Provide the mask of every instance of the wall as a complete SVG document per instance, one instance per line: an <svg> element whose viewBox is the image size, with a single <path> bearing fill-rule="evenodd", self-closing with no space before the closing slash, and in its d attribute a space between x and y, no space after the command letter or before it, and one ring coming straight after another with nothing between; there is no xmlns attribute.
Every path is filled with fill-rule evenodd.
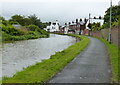
<svg viewBox="0 0 120 85"><path fill-rule="evenodd" d="M119 48L120 46L120 26L115 26L117 27L113 27L111 31L111 39L112 43L118 46ZM91 32L91 35L95 37L98 37L108 40L109 35L108 37L109 33L109 29L102 29L101 31L97 31Z"/></svg>
<svg viewBox="0 0 120 85"><path fill-rule="evenodd" d="M112 39L112 42L120 47L120 26L118 26L112 29L112 37L111 35Z"/></svg>

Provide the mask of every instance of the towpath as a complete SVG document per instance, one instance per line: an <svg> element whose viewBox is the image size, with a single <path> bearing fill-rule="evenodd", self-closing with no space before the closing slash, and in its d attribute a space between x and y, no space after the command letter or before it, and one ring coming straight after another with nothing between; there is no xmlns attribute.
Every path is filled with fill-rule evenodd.
<svg viewBox="0 0 120 85"><path fill-rule="evenodd" d="M91 41L87 48L81 53L70 63L60 72L54 77L48 82L50 83L109 83L110 81L111 74L110 69L109 60L105 46L101 41L95 38L89 37L89 38Z"/></svg>

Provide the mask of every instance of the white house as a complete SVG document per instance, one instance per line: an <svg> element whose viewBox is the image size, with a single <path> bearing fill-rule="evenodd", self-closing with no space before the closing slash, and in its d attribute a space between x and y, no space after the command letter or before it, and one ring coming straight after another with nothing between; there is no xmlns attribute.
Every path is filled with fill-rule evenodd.
<svg viewBox="0 0 120 85"><path fill-rule="evenodd" d="M59 24L57 20L56 21L51 23L50 25L45 28L44 29L44 30L52 32L60 31L59 28Z"/></svg>
<svg viewBox="0 0 120 85"><path fill-rule="evenodd" d="M67 26L69 25L65 26L64 31L65 34L67 34L69 29L69 26Z"/></svg>

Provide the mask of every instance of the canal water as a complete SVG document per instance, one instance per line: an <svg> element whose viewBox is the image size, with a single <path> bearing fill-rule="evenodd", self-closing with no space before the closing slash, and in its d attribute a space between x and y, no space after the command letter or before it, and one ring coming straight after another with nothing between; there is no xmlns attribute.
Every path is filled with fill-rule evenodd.
<svg viewBox="0 0 120 85"><path fill-rule="evenodd" d="M2 77L4 76L8 76L8 77L12 76L17 72L23 70L23 68L25 68L31 65L33 65L38 62L39 62L44 59L49 59L51 54L52 55L56 53L55 52L61 51L67 48L71 45L72 45L76 42L76 38L68 36L58 35L54 34L50 34L50 37L48 38L42 38L30 40L18 41L17 41L13 43L7 43L3 44L2 49Z"/></svg>

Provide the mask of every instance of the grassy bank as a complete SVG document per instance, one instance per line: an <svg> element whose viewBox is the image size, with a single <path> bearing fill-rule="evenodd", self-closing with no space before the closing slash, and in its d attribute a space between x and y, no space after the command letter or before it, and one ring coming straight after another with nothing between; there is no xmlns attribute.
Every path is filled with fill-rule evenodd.
<svg viewBox="0 0 120 85"><path fill-rule="evenodd" d="M41 35L40 33L36 32L33 33L35 34L28 34L19 36L15 36L7 34L4 32L2 32L2 37L1 35L2 39L2 42L17 41L22 40L35 39L40 38L44 38L49 37L49 34L47 34Z"/></svg>
<svg viewBox="0 0 120 85"><path fill-rule="evenodd" d="M25 40L32 39L42 38L49 37L49 33L44 30L39 28L38 26L34 25L29 25L25 27L26 26L19 28L21 29L18 29L11 25L2 25L4 24L0 25L1 29L2 27L1 34L3 36L0 36L0 39L2 39L2 42L11 41Z"/></svg>
<svg viewBox="0 0 120 85"><path fill-rule="evenodd" d="M0 79L0 85L2 84L2 81Z"/></svg>
<svg viewBox="0 0 120 85"><path fill-rule="evenodd" d="M103 39L98 38L103 42L104 42L107 48L109 55L111 64L112 72L112 81L114 82L118 82L119 81L120 83L120 76L118 70L119 72L120 68L118 67L119 63L118 65L120 58L120 57L118 53L119 50L120 52L120 50L116 45L112 44L111 44L107 41Z"/></svg>
<svg viewBox="0 0 120 85"><path fill-rule="evenodd" d="M56 54L51 56L50 59L45 60L32 66L30 66L22 71L18 72L12 77L4 77L2 82L5 83L42 83L46 82L58 72L62 69L71 61L82 51L86 48L90 41L88 38L77 35L70 34L72 35L69 36L73 36L81 38L81 41L78 42L64 50L60 52L56 52Z"/></svg>

